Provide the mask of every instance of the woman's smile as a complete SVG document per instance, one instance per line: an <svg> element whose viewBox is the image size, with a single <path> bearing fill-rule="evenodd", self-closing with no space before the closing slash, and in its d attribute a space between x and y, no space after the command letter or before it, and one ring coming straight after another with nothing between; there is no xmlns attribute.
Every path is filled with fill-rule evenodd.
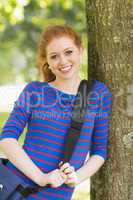
<svg viewBox="0 0 133 200"><path fill-rule="evenodd" d="M66 73L70 71L71 71L72 67L72 65L67 65L69 66L66 66L59 68L60 71L64 73Z"/></svg>

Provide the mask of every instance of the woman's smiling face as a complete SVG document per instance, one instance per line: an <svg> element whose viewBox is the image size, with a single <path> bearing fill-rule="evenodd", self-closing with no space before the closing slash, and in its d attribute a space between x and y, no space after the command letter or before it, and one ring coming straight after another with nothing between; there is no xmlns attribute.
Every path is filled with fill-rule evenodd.
<svg viewBox="0 0 133 200"><path fill-rule="evenodd" d="M50 68L55 75L57 79L71 79L78 75L79 73L79 69L81 61L82 49L83 48L79 48L70 37L66 36L62 36L62 37L54 39L47 45L46 50L46 58Z"/></svg>

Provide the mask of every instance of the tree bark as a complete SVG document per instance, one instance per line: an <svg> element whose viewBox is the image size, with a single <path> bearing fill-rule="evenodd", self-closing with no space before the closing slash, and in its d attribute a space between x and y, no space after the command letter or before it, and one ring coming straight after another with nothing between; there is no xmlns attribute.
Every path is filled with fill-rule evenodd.
<svg viewBox="0 0 133 200"><path fill-rule="evenodd" d="M109 88L113 95L112 116L110 122L109 147L109 153L108 158L104 165L96 175L91 178L91 200L133 200L133 68L132 64L133 62L132 58L133 50L133 35L132 24L133 2L132 0L86 0L86 13L87 21L88 43L88 63L89 65L88 76L92 76L97 79L105 83Z"/></svg>

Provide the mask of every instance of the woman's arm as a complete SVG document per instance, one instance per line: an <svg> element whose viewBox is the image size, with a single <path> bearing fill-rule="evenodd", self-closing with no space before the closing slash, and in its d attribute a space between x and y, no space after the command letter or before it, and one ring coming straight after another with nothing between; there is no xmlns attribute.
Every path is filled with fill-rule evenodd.
<svg viewBox="0 0 133 200"><path fill-rule="evenodd" d="M94 127L91 144L90 155L90 157L88 161L84 163L84 165L75 172L75 170L74 170L69 167L71 170L71 172L69 171L70 174L69 175L70 181L67 180L67 184L68 182L70 186L71 185L75 179L75 184L81 183L81 182L95 174L103 164L107 157L108 136L109 130L109 121L111 110L112 100L112 96L108 89L104 86L104 89L100 95L100 104L99 111L96 116L95 118L95 122ZM71 177L76 177L72 179L71 178Z"/></svg>
<svg viewBox="0 0 133 200"><path fill-rule="evenodd" d="M32 87L32 83L28 83L20 94L16 102L15 101L14 107L7 120L2 130L0 138L0 147L3 151L9 160L20 170L28 177L38 184L41 185L41 180L43 176L45 181L46 178L45 175L41 172L37 166L35 165L22 148L17 141L24 129L24 128L29 120L30 122L32 104L31 103L29 97L32 92L33 88Z"/></svg>
<svg viewBox="0 0 133 200"><path fill-rule="evenodd" d="M0 147L3 151L9 160L21 171L29 178L36 183L41 186L43 186L47 184L47 178L46 174L43 173L33 162L22 148L18 143L19 142L15 139L11 138L5 138L0 141Z"/></svg>
<svg viewBox="0 0 133 200"><path fill-rule="evenodd" d="M77 175L79 183L90 177L96 173L104 163L107 158L108 139L109 131L109 123L111 111L112 101L112 94L111 94L106 86L104 86L104 89L100 96L100 104L99 111L95 119L94 129L92 137L92 141L90 153L90 157L88 161L79 169L77 171Z"/></svg>
<svg viewBox="0 0 133 200"><path fill-rule="evenodd" d="M12 138L7 138L0 141L0 147L3 151L9 160L22 172L30 179L34 182L40 186L44 187L45 186L48 184L49 184L54 188L58 187L63 184L66 180L66 175L58 169L56 169L46 174L43 173L34 163L29 157L19 144L17 140Z"/></svg>
<svg viewBox="0 0 133 200"><path fill-rule="evenodd" d="M77 175L77 184L78 184L94 175L100 168L104 163L105 162L103 158L102 157L97 155L92 155L94 156L91 156L87 162L80 168L78 169L76 173Z"/></svg>
<svg viewBox="0 0 133 200"><path fill-rule="evenodd" d="M0 138L0 147L3 151L9 160L22 172L28 177L36 183L41 186L45 186L47 184L51 184L52 187L57 187L64 183L64 174L60 173L59 169L56 169L46 174L43 173L34 163L20 145L19 146L18 140L24 128L28 122L30 122L31 117L32 113L32 108L35 102L33 104L34 96L30 98L32 94L36 94L36 98L39 95L37 91L35 91L33 85L36 83L32 82L25 87L21 93L17 101L16 101L13 109L9 116L9 117L4 126L1 133Z"/></svg>
<svg viewBox="0 0 133 200"><path fill-rule="evenodd" d="M68 163L63 164L60 168L60 170L66 174L67 176L67 180L64 182L71 187L73 187L94 175L104 163L104 159L100 156L96 155L92 155L94 156L91 156L89 160L80 168L76 171L75 170L73 166L72 166Z"/></svg>

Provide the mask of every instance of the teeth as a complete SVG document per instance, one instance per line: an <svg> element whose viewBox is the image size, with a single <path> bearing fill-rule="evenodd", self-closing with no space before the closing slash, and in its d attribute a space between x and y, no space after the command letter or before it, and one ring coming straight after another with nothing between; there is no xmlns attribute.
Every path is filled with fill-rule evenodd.
<svg viewBox="0 0 133 200"><path fill-rule="evenodd" d="M62 68L59 70L65 72L70 70L72 67L73 66L70 66Z"/></svg>

